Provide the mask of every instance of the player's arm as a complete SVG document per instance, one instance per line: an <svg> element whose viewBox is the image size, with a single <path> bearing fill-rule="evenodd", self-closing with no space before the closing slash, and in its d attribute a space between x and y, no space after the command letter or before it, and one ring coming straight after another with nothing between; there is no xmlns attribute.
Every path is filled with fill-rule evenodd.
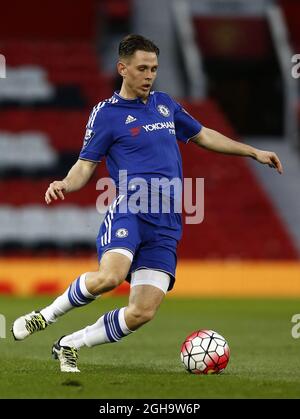
<svg viewBox="0 0 300 419"><path fill-rule="evenodd" d="M59 181L55 181L50 184L45 194L45 200L47 204L51 203L53 199L56 200L59 198L64 200L64 194L76 191L84 187L90 179L96 168L98 163L90 161L84 160L79 159L72 167L67 175L63 180Z"/></svg>
<svg viewBox="0 0 300 419"><path fill-rule="evenodd" d="M251 157L259 162L263 164L268 164L271 168L276 168L281 175L283 171L282 165L277 155L273 152L260 150L249 145L238 142L231 139L216 131L203 126L200 132L190 140L197 145L205 149L221 153L242 156Z"/></svg>

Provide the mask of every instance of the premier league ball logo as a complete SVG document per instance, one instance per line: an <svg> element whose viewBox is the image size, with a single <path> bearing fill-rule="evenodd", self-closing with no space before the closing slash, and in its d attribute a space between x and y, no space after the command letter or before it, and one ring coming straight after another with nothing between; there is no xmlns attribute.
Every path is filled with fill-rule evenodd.
<svg viewBox="0 0 300 419"><path fill-rule="evenodd" d="M94 134L93 130L92 130L88 128L87 127L84 139L83 147L85 148L89 143L93 137L94 135Z"/></svg>

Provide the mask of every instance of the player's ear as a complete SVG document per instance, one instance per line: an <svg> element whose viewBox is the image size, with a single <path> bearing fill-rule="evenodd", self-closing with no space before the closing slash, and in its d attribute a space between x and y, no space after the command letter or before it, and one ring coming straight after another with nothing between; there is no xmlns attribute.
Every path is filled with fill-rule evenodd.
<svg viewBox="0 0 300 419"><path fill-rule="evenodd" d="M118 73L122 76L120 77L125 77L127 72L126 66L124 62L119 61L117 64Z"/></svg>

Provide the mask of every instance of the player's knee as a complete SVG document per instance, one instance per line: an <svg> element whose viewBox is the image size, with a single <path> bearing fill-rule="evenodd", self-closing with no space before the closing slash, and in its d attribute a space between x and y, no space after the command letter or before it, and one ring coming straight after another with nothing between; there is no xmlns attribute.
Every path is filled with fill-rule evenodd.
<svg viewBox="0 0 300 419"><path fill-rule="evenodd" d="M133 306L129 308L129 310L128 314L130 317L131 322L136 326L134 327L138 327L150 321L154 318L156 311L155 309L151 308L146 308L134 306Z"/></svg>
<svg viewBox="0 0 300 419"><path fill-rule="evenodd" d="M120 285L124 280L124 278L117 272L108 272L104 273L100 271L97 276L97 282L99 286L104 291L108 291L112 290Z"/></svg>

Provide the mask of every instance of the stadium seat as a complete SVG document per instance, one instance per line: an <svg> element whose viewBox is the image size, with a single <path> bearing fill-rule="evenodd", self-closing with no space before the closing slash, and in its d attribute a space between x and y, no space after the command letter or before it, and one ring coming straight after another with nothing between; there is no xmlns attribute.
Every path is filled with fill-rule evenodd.
<svg viewBox="0 0 300 419"><path fill-rule="evenodd" d="M300 6L299 1L295 0L279 0L280 5L282 9L287 23L290 36L290 40L294 49L295 53L299 53L300 49L300 29L299 24Z"/></svg>
<svg viewBox="0 0 300 419"><path fill-rule="evenodd" d="M31 66L42 71L48 81L53 85L78 85L88 101L89 106L95 105L98 101L111 96L113 84L113 78L110 76L101 72L96 52L89 42L81 42L77 41L71 42L33 42L25 41L21 42L5 41L0 43L2 53L5 55L6 59L14 69L14 71L19 71L26 66ZM34 89L38 88L39 84L35 82ZM94 94L92 93L91 84L93 85L93 90ZM11 89L14 89L15 85L11 85ZM10 93L15 95L14 90ZM0 101L1 99L1 89L0 91Z"/></svg>

